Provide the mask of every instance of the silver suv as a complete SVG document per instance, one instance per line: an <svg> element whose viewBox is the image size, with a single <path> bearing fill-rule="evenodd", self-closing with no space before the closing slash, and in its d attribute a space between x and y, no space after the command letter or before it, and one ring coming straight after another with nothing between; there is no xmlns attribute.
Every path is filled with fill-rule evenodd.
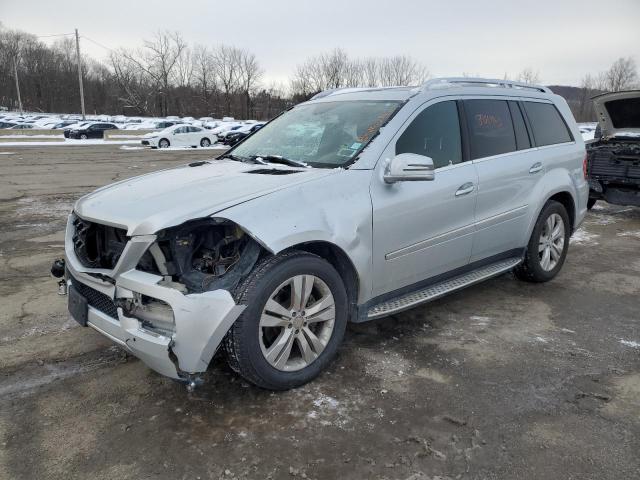
<svg viewBox="0 0 640 480"><path fill-rule="evenodd" d="M286 389L306 383L320 373L335 356L348 322L363 322L401 311L511 270L523 281L547 282L557 275L565 260L571 235L585 215L589 190L585 175L585 146L566 102L547 88L498 80L451 78L431 80L420 87L328 90L282 114L218 158L144 175L101 188L79 200L69 218L66 234L66 266L56 263L62 289L68 288L70 313L79 323L91 327L120 344L161 374L195 385L218 349L223 347L230 366L250 382L269 389Z"/></svg>

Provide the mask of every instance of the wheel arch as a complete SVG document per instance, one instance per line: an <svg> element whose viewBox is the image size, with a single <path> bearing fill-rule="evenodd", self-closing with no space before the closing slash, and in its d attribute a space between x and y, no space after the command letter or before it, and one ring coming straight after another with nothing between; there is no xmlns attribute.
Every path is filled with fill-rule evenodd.
<svg viewBox="0 0 640 480"><path fill-rule="evenodd" d="M327 241L311 241L294 245L285 250L295 250L308 252L318 256L330 263L336 270L342 279L347 295L349 306L349 320L353 319L357 309L358 294L360 281L358 273L354 265L348 255L339 246Z"/></svg>
<svg viewBox="0 0 640 480"><path fill-rule="evenodd" d="M552 195L546 200L545 204L550 201L556 201L560 203L564 206L567 211L571 223L570 228L572 234L575 228L576 218L576 209L575 202L572 195L567 191L562 191Z"/></svg>

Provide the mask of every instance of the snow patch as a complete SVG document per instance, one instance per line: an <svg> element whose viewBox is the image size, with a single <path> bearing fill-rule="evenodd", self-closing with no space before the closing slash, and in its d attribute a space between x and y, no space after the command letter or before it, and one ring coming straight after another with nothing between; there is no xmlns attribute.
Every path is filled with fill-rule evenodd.
<svg viewBox="0 0 640 480"><path fill-rule="evenodd" d="M476 325L481 326L485 326L491 322L491 318L490 317L473 315L468 318L473 321Z"/></svg>
<svg viewBox="0 0 640 480"><path fill-rule="evenodd" d="M321 408L324 407L334 410L338 408L339 404L338 400L334 398L327 395L321 393L316 400L313 401L314 406Z"/></svg>
<svg viewBox="0 0 640 480"><path fill-rule="evenodd" d="M597 238L599 238L599 235L590 233L581 228L576 230L570 240L570 244L591 245L598 245Z"/></svg>
<svg viewBox="0 0 640 480"><path fill-rule="evenodd" d="M629 231L617 233L617 236L622 237L632 237L639 238L640 240L640 230L638 231Z"/></svg>
<svg viewBox="0 0 640 480"><path fill-rule="evenodd" d="M640 350L640 342L633 341L627 340L620 340L620 343L623 345L634 348L639 348Z"/></svg>

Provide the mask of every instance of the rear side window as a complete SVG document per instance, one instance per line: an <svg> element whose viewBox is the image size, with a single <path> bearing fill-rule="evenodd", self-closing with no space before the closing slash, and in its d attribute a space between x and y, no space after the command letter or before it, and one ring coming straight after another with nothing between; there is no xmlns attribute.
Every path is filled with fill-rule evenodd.
<svg viewBox="0 0 640 480"><path fill-rule="evenodd" d="M556 108L553 104L534 102L523 102L528 119L532 129L533 136L537 146L544 146L573 141L570 131Z"/></svg>
<svg viewBox="0 0 640 480"><path fill-rule="evenodd" d="M523 116L518 103L510 100L508 103L514 127L516 139L516 145L518 150L526 149L531 147L531 144Z"/></svg>
<svg viewBox="0 0 640 480"><path fill-rule="evenodd" d="M516 151L516 139L507 100L464 100L464 108L468 127L471 159L476 159Z"/></svg>
<svg viewBox="0 0 640 480"><path fill-rule="evenodd" d="M447 165L460 163L462 159L460 128L457 106L455 101L445 101L430 106L417 115L398 140L396 144L396 154L407 153L414 153L432 158L436 169Z"/></svg>

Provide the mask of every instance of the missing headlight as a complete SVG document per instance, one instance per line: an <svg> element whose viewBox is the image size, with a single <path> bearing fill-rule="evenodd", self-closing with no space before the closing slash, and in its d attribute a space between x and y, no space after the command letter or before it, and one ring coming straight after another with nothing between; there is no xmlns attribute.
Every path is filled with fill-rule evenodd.
<svg viewBox="0 0 640 480"><path fill-rule="evenodd" d="M141 260L138 268L147 271L154 271L184 285L190 292L201 292L220 288L231 289L250 271L260 255L261 247L239 227L233 223L225 220L206 219L188 222L182 225L158 233L157 247L149 250Z"/></svg>

